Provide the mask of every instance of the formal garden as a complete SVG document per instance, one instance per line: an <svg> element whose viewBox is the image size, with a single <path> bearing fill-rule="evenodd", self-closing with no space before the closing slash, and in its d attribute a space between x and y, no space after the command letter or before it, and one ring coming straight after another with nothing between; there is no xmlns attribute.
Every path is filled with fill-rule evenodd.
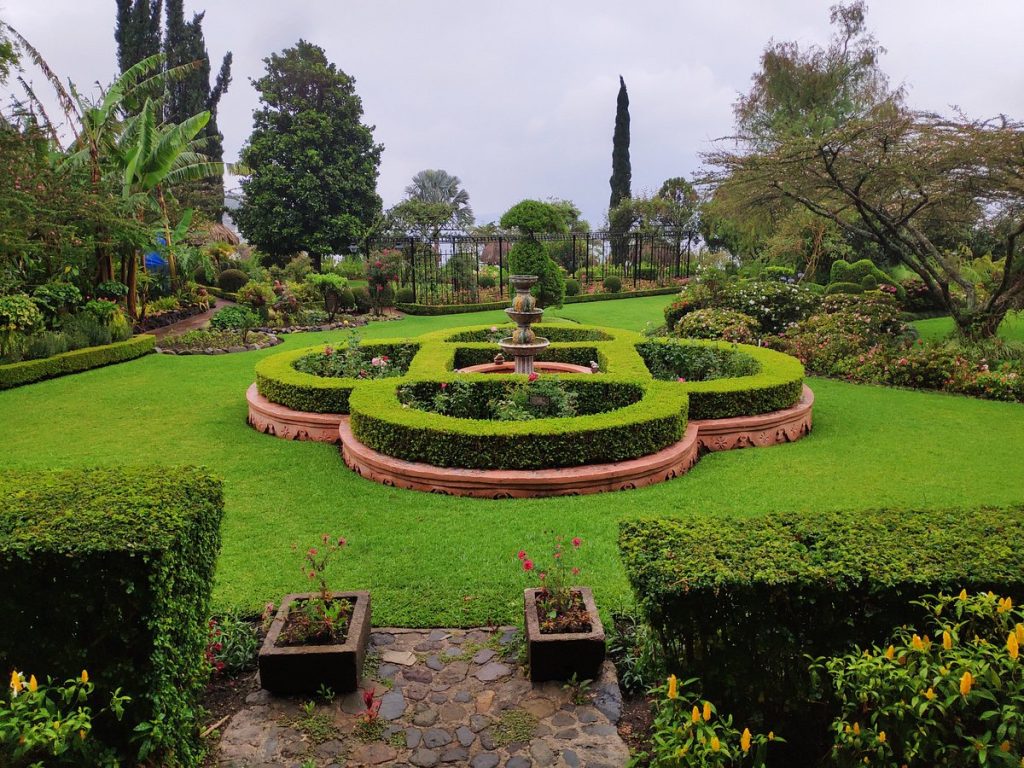
<svg viewBox="0 0 1024 768"><path fill-rule="evenodd" d="M710 150L695 180L669 177L654 195L630 193L626 82L619 82L610 206L604 228L593 230L570 200L510 200L500 220L477 226L459 178L435 169L416 174L402 201L385 211L375 188L380 154L350 79L308 41L267 57L253 130L237 166L223 163L215 106L230 80L230 56L212 83L200 25L174 28L182 2L168 2L165 41L152 52L130 30L150 4L118 18L120 76L96 93L65 86L30 42L0 20L0 78L20 66L41 68L74 135L58 132L30 87L18 109L0 114L0 539L0 661L7 686L0 698L0 766L467 766L477 767L1024 766L1024 470L1024 281L1020 125L914 112L878 69L861 2L838 7L830 47L807 50L771 43L752 89L735 107L741 148ZM232 213L242 237L222 221L224 173L242 175L244 200ZM289 124L293 112L338 132L315 141ZM794 115L787 88L805 88L821 101ZM206 58L205 70L176 49L187 32ZM847 83L829 99L813 87L822 73ZM781 56L809 81L776 80ZM280 198L303 210L303 227L280 215Z"/></svg>

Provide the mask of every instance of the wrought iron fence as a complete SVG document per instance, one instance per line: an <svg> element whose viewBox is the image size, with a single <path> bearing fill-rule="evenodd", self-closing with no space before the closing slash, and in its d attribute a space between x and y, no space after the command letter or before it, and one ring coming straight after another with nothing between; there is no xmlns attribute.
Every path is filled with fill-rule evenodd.
<svg viewBox="0 0 1024 768"><path fill-rule="evenodd" d="M365 242L361 248L364 258L389 260L397 277L397 286L411 290L412 302L424 304L467 304L501 300L508 297L509 251L524 236L508 235L480 236L444 232L433 238L406 236L377 237ZM655 232L596 232L536 236L544 244L553 260L580 282L583 292L612 276L619 277L623 290L669 286L690 275L692 256L693 234L662 229Z"/></svg>

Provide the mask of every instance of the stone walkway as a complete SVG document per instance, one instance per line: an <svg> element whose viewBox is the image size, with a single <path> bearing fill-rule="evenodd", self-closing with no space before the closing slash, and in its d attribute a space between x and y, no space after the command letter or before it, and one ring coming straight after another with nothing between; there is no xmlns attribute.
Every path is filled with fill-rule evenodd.
<svg viewBox="0 0 1024 768"><path fill-rule="evenodd" d="M235 303L222 299L216 299L214 305L204 312L192 316L181 321L157 328L145 333L156 336L158 340L168 335L178 335L185 332L204 328L208 325L211 317L220 309Z"/></svg>
<svg viewBox="0 0 1024 768"><path fill-rule="evenodd" d="M601 676L584 691L573 692L559 683L530 684L518 659L522 643L519 629L503 629L439 630L379 629L372 634L363 688L373 688L380 702L378 719L372 724L363 723L365 710L361 691L326 701L275 697L262 690L248 695L244 709L236 713L223 729L217 765L235 768L262 768L272 766L332 768L363 766L469 766L473 768L528 768L532 766L564 768L620 768L627 763L628 750L615 728L621 713L621 698L613 665L606 661Z"/></svg>

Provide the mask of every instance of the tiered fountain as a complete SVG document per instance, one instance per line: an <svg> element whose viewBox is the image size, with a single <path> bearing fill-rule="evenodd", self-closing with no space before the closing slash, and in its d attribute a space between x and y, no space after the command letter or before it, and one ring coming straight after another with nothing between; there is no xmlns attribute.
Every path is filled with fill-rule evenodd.
<svg viewBox="0 0 1024 768"><path fill-rule="evenodd" d="M504 354L514 358L514 372L518 374L530 374L534 372L534 360L537 354L549 346L549 339L537 337L531 326L534 322L539 322L544 314L543 309L536 308L536 300L531 294L531 288L538 281L538 277L533 275L512 275L509 282L516 291L512 306L504 311L517 326L512 335L500 340L499 344Z"/></svg>

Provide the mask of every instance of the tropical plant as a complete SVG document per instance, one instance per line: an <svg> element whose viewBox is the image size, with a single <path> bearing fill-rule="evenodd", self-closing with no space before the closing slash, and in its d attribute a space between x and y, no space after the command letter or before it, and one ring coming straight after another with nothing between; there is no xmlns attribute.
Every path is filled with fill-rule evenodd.
<svg viewBox="0 0 1024 768"><path fill-rule="evenodd" d="M474 223L474 216L470 205L468 192L461 186L461 179L441 169L427 169L416 173L405 190L408 199L430 204L443 205L448 209L448 218L440 225L463 229Z"/></svg>

